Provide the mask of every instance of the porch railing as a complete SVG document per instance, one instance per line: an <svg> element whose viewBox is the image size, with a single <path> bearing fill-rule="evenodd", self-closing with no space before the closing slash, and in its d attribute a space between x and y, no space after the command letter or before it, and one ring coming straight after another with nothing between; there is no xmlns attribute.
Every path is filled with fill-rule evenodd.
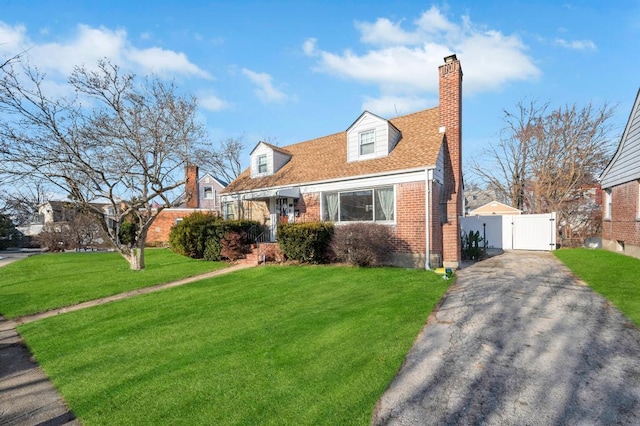
<svg viewBox="0 0 640 426"><path fill-rule="evenodd" d="M276 227L260 225L260 226L253 225L249 230L248 235L249 241L255 244L260 243L271 242L271 236Z"/></svg>

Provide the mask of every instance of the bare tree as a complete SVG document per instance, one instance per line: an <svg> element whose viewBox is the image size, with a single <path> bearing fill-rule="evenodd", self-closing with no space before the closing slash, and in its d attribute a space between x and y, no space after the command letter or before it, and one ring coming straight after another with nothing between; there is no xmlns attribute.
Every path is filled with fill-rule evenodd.
<svg viewBox="0 0 640 426"><path fill-rule="evenodd" d="M528 104L521 102L517 104L515 113L504 110L505 127L501 132L500 140L485 150L482 155L480 161L474 160L471 166L472 172L486 185L487 189L495 191L500 201L508 203L523 211L526 201L526 188L532 173L532 151L540 136L540 117L545 115L548 105L537 106L534 100Z"/></svg>
<svg viewBox="0 0 640 426"><path fill-rule="evenodd" d="M241 173L242 169L241 161L243 148L245 148L243 138L228 138L220 142L218 148L205 149L201 149L196 152L197 163L204 168L212 171L216 176L221 178L227 182L231 182Z"/></svg>
<svg viewBox="0 0 640 426"><path fill-rule="evenodd" d="M25 226L32 222L34 217L38 211L38 207L47 200L47 195L44 186L41 182L31 182L28 186L10 191L4 191L0 192L0 211L3 211L11 217L17 227Z"/></svg>
<svg viewBox="0 0 640 426"><path fill-rule="evenodd" d="M176 205L186 179L184 171L190 154L194 152L204 136L203 128L196 120L196 100L192 97L179 95L174 84L161 81L158 77L149 77L140 83L133 74L127 73L108 61L102 59L93 71L83 66L75 68L68 81L75 94L74 98L51 98L46 95L44 76L27 64L5 66L0 75L0 107L4 112L0 127L0 173L16 178L41 180L65 193L82 212L95 218L109 240L130 263L132 269L144 269L144 248L149 227L162 209ZM121 239L121 228L126 221L132 221L136 226L134 238Z"/></svg>
<svg viewBox="0 0 640 426"><path fill-rule="evenodd" d="M585 185L592 185L599 172L606 166L612 146L611 129L609 122L615 108L606 103L596 108L591 103L581 108L574 104L549 111L549 103L538 106L535 101L528 104L517 103L516 113L505 112L504 119L506 126L499 141L484 152L481 158L471 164L471 172L514 207L532 213L555 211L559 214L561 222L569 223L585 197Z"/></svg>

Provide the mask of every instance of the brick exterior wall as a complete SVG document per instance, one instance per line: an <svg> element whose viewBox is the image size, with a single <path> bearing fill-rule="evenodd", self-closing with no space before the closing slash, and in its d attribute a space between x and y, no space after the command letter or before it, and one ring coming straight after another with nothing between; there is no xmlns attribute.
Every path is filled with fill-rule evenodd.
<svg viewBox="0 0 640 426"><path fill-rule="evenodd" d="M155 246L168 244L171 227L175 224L177 219L180 219L188 216L194 212L199 211L205 213L218 214L209 210L195 209L163 209L156 217L151 225L147 234L147 245Z"/></svg>
<svg viewBox="0 0 640 426"><path fill-rule="evenodd" d="M394 229L392 240L393 252L398 253L417 253L424 254L426 250L426 236L425 232L426 226L425 201L425 182L421 181L396 185L396 225Z"/></svg>
<svg viewBox="0 0 640 426"><path fill-rule="evenodd" d="M442 227L443 237L443 266L457 267L461 259L461 249L459 217L463 215L462 204L462 171L461 166L462 156L461 133L462 72L460 63L454 55L445 58L445 64L439 67L439 99L440 125L445 128L444 146L445 160L445 194L447 217Z"/></svg>
<svg viewBox="0 0 640 426"><path fill-rule="evenodd" d="M611 188L611 217L603 219L602 235L603 239L603 246L610 250L617 251L621 251L640 258L640 214L638 210L640 185L638 181L633 181Z"/></svg>
<svg viewBox="0 0 640 426"><path fill-rule="evenodd" d="M390 225L392 232L392 245L393 263L402 266L418 267L423 268L425 265L426 229L425 203L425 180L396 185L396 225ZM439 202L440 196L439 185L435 185L430 202L430 212L432 219L430 230L430 241L431 267L437 267L442 255L442 229L439 218ZM317 221L321 220L320 201L320 193L308 193L301 196L294 208L300 211L300 215L295 221L302 222Z"/></svg>
<svg viewBox="0 0 640 426"><path fill-rule="evenodd" d="M320 203L320 193L309 193L304 195L296 201L294 209L299 212L299 216L296 219L296 221L304 222L317 221L321 220Z"/></svg>

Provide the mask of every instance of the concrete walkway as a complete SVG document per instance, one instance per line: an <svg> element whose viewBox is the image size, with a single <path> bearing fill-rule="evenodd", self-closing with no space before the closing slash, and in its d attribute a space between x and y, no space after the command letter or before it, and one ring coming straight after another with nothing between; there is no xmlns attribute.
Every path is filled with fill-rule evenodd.
<svg viewBox="0 0 640 426"><path fill-rule="evenodd" d="M410 425L640 425L640 331L604 299L582 284L550 253L526 252L508 252L459 271L457 284L451 288L437 312L431 317L407 357L401 370L376 407L372 424Z"/></svg>
<svg viewBox="0 0 640 426"><path fill-rule="evenodd" d="M79 422L69 410L59 394L41 368L33 361L27 348L15 329L16 325L30 322L49 317L139 295L162 290L229 273L254 266L256 262L244 261L235 265L204 274L169 283L153 286L91 301L70 307L58 309L13 320L6 320L0 317L0 425L22 426L33 425L46 426L79 425Z"/></svg>

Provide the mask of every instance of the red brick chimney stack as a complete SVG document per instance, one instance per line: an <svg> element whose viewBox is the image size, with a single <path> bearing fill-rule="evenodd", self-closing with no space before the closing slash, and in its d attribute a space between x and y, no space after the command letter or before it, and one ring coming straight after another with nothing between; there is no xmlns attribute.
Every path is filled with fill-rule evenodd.
<svg viewBox="0 0 640 426"><path fill-rule="evenodd" d="M198 180L198 172L199 174L198 166L191 164L187 164L186 172L186 176L185 191L187 199L186 206L188 208L199 208Z"/></svg>
<svg viewBox="0 0 640 426"><path fill-rule="evenodd" d="M462 112L462 79L463 75L460 63L455 54L444 58L444 64L439 67L439 100L440 126L444 128L445 151L449 157L445 162L446 185L444 189L447 196L447 220L443 227L443 263L445 267L458 267L461 260L461 249L459 217L463 215L462 208L462 141L461 134Z"/></svg>

